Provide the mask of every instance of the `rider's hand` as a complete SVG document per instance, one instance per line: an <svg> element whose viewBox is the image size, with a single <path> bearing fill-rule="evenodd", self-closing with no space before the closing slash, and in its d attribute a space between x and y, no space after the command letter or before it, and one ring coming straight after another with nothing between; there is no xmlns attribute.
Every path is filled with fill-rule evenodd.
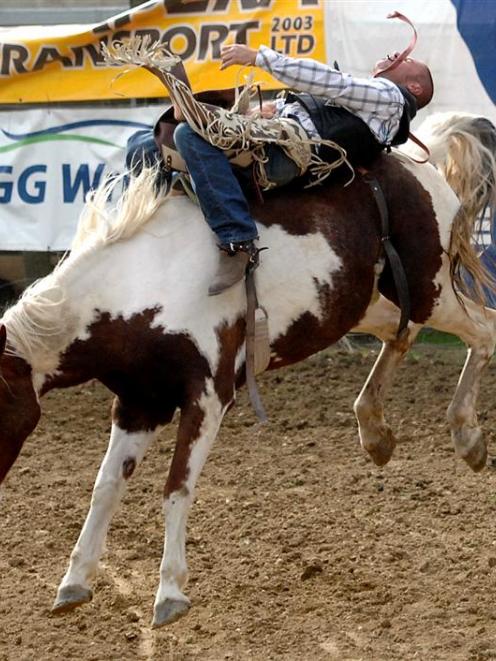
<svg viewBox="0 0 496 661"><path fill-rule="evenodd" d="M179 106L173 103L173 109L174 119L179 122L185 121L185 118Z"/></svg>
<svg viewBox="0 0 496 661"><path fill-rule="evenodd" d="M276 113L277 108L275 102L271 101L263 103L261 108L258 106L251 108L250 109L247 114L250 115L255 115L265 119L269 119L273 118Z"/></svg>
<svg viewBox="0 0 496 661"><path fill-rule="evenodd" d="M221 49L221 70L225 69L230 66L235 65L254 66L258 50L249 47L243 44L224 45Z"/></svg>

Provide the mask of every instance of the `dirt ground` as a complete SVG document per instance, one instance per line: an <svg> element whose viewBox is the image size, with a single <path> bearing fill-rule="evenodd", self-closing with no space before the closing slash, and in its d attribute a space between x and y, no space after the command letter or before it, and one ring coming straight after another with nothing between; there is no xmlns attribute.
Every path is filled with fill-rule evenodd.
<svg viewBox="0 0 496 661"><path fill-rule="evenodd" d="M161 494L174 442L174 426L167 428L146 458L115 517L91 604L59 618L50 616L50 606L89 505L92 484L105 449L109 428L110 395L96 383L45 397L43 417L6 482L0 505L0 661L76 660L289 660L496 660L496 459L478 476L454 456L444 415L464 357L461 349L417 347L407 359L388 402L388 417L400 440L393 459L384 469L375 468L359 446L352 405L376 356L376 348L359 348L352 354L333 349L292 368L262 377L262 394L272 422L263 430L256 427L244 393L227 418L200 481L189 527L188 547L192 608L186 619L152 632L150 624L163 542ZM492 451L496 435L496 365L491 365L484 380L479 411Z"/></svg>

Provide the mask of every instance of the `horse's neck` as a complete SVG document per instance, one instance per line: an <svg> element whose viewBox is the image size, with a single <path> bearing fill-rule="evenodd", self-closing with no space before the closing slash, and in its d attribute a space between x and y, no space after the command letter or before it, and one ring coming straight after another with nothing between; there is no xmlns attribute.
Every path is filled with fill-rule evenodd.
<svg viewBox="0 0 496 661"><path fill-rule="evenodd" d="M83 315L85 308L81 299L81 285L91 291L89 284L83 285L85 280L97 278L97 274L92 272L90 266L86 272L80 267L76 269L78 265L67 262L58 268L54 272L28 289L17 303L5 313L3 320L7 330L7 353L22 358L31 366L35 383L42 384L48 375L55 373L59 368L62 356L67 349L84 330L84 320Z"/></svg>
<svg viewBox="0 0 496 661"><path fill-rule="evenodd" d="M186 312L195 306L187 306L186 295L178 296L178 281L191 290L195 280L201 283L198 273L214 269L217 255L213 247L214 242L199 210L186 200L171 200L143 230L126 240L108 241L94 247L81 247L51 274L29 289L16 305L6 312L3 321L7 328L9 353L20 357L30 364L37 382L43 383L56 375L61 385L69 385L76 382L83 371L86 379L94 377L87 370L80 371L81 364L87 369L87 351L107 351L100 327L102 320L127 320L136 318L148 310L163 309L165 298L182 324L181 309ZM93 328L100 337L100 343L88 342ZM84 343L84 353L79 353L72 349ZM190 248L196 241L197 251L193 256ZM207 250L208 242L213 245Z"/></svg>

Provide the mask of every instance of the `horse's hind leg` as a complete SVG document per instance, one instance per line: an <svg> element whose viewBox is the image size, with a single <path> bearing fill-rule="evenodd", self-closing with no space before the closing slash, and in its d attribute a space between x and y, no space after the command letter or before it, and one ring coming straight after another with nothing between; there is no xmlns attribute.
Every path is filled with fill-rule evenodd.
<svg viewBox="0 0 496 661"><path fill-rule="evenodd" d="M401 339L396 339L383 342L381 351L354 405L354 411L358 422L361 445L369 454L377 466L384 466L390 459L396 445L396 440L392 430L384 418L383 404L386 393L391 385L397 369L400 363L414 341L419 329L415 328L406 331Z"/></svg>
<svg viewBox="0 0 496 661"><path fill-rule="evenodd" d="M222 404L214 389L213 382L209 379L200 397L194 398L186 405L182 409L175 451L165 489L164 500L165 522L165 548L160 570L160 582L154 606L153 627L158 627L176 620L186 613L190 606L190 600L181 592L187 581L187 566L185 549L187 517L194 495L195 485L216 436L224 414L230 404Z"/></svg>
<svg viewBox="0 0 496 661"><path fill-rule="evenodd" d="M429 322L434 328L455 334L469 345L468 355L452 401L448 409L448 420L455 449L458 455L465 460L474 471L479 471L485 466L487 455L487 448L477 421L476 404L480 386L480 381L483 370L489 362L493 354L496 340L496 311L481 307L463 296L466 312L452 293L448 303L441 306Z"/></svg>
<svg viewBox="0 0 496 661"><path fill-rule="evenodd" d="M450 425L452 438L457 454L466 461L469 466L476 472L482 470L486 463L487 455L487 446L477 421L476 404L479 391L481 373L490 360L491 355L479 350L469 348L466 361L457 386L454 397L448 408L448 421Z"/></svg>
<svg viewBox="0 0 496 661"><path fill-rule="evenodd" d="M362 446L369 454L375 463L380 466L385 465L390 459L396 445L396 440L390 426L385 422L383 403L387 392L393 381L397 368L415 340L421 326L410 324L399 340L396 336L400 315L398 308L382 297L367 312L366 316L356 330L373 334L383 340L383 345L380 353L361 391L354 404L354 411L358 422L360 441Z"/></svg>
<svg viewBox="0 0 496 661"><path fill-rule="evenodd" d="M63 613L91 600L92 594L90 583L96 572L98 563L102 553L110 521L123 495L127 481L143 458L148 447L156 434L155 430L128 432L117 425L114 406L114 422L112 426L109 446L98 473L93 490L90 509L71 556L68 569L60 584L52 611L56 613ZM119 413L123 413L122 407L118 407Z"/></svg>

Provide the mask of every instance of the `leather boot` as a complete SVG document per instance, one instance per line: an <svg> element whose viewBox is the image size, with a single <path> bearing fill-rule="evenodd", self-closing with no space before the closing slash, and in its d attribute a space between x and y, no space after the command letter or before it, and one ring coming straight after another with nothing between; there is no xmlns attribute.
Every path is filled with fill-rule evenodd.
<svg viewBox="0 0 496 661"><path fill-rule="evenodd" d="M225 291L244 278L248 267L251 263L254 266L258 264L258 251L253 241L248 241L239 243L231 243L224 246L220 246L220 254L218 266L213 282L210 286L208 292L209 296L215 296Z"/></svg>

